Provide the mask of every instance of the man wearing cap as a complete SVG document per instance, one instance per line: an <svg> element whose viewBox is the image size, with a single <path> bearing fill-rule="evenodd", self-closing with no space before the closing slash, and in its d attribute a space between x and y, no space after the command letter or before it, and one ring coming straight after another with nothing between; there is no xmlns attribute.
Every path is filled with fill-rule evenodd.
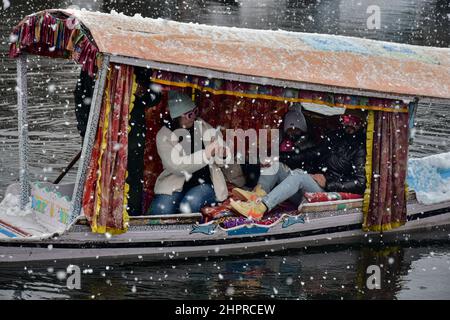
<svg viewBox="0 0 450 320"><path fill-rule="evenodd" d="M201 207L223 201L229 196L224 175L215 160L216 153L226 155L226 149L223 145L220 131L214 129L207 123L198 117L198 108L188 95L178 91L169 91L168 105L170 118L158 132L156 139L157 149L164 169L155 182L155 195L148 212L153 215L195 212L200 212Z"/></svg>
<svg viewBox="0 0 450 320"><path fill-rule="evenodd" d="M293 151L289 152L280 152L280 161L295 170L284 172L281 165L277 175L278 185L271 190L270 185L257 189L253 193L247 192L237 193L243 201L232 201L231 205L234 210L243 215L255 219L261 219L265 212L269 211L285 200L289 199L297 205L301 203L304 192L319 192L323 191L346 192L363 194L365 187L365 140L362 128L363 122L357 115L344 115L340 117L342 128L330 134L324 143L316 147L309 148L300 152ZM302 171L304 163L315 164L314 168L311 172Z"/></svg>

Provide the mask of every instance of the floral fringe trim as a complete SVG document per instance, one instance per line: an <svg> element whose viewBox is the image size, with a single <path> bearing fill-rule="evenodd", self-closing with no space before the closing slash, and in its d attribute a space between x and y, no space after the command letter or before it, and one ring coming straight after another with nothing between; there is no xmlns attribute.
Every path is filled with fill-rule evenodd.
<svg viewBox="0 0 450 320"><path fill-rule="evenodd" d="M58 17L47 11L43 11L26 17L12 32L9 54L10 58L16 58L23 52L57 58L61 58L72 59L77 63L82 65L82 69L88 72L91 77L98 69L101 63L101 55L94 41L89 38L88 34L82 26L79 21L74 18L59 14Z"/></svg>

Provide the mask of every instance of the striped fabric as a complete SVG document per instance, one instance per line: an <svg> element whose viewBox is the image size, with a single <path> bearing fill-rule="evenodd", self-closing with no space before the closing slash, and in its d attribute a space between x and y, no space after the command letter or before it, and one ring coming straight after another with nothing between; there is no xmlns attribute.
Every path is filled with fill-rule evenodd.
<svg viewBox="0 0 450 320"><path fill-rule="evenodd" d="M4 221L0 219L0 238L13 238L28 237L32 235L29 233Z"/></svg>
<svg viewBox="0 0 450 320"><path fill-rule="evenodd" d="M92 231L99 233L110 233L115 234L125 232L128 226L127 197L129 187L126 181L127 174L128 138L128 133L130 129L129 116L134 103L133 99L136 88L136 84L133 67L124 65L116 65L112 64L109 70L100 115L96 138L90 162L83 199L83 212L90 222Z"/></svg>

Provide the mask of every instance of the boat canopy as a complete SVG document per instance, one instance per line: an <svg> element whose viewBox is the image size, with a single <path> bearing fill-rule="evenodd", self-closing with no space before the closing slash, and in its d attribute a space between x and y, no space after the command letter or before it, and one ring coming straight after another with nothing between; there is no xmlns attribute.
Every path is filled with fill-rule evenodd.
<svg viewBox="0 0 450 320"><path fill-rule="evenodd" d="M92 72L100 63L101 54L111 55L112 59L120 57L132 64L147 62L149 67L156 67L150 62L159 63L161 69L217 78L217 72L246 77L228 79L288 87L386 98L413 97L442 100L450 100L450 48L424 47L341 36L292 32L224 27L175 22L162 19L144 18L138 15L132 17L113 12L109 14L82 10L64 10L54 9L40 12L26 18L15 28L16 42L11 45L10 55L16 57L23 51L46 55L61 56L74 59ZM43 20L49 14L53 16L64 16L69 18L50 27L64 30L49 42L49 48L36 48L33 38L23 42L23 32L32 17ZM81 44L76 55L69 55L64 50L59 51L58 43L73 50L74 41ZM67 29L77 29L77 39L69 39ZM36 29L31 31L34 36L45 31Z"/></svg>
<svg viewBox="0 0 450 320"><path fill-rule="evenodd" d="M73 193L69 219L70 224L83 212L90 222L93 231L119 233L126 231L128 226L127 198L130 187L126 181L127 173L128 134L131 130L130 118L135 102L134 97L138 86L135 67L147 67L151 69L150 81L161 86L162 98L158 105L146 111L146 136L144 170L149 173L144 179L145 194L149 196L144 203L149 203L156 178L162 169L153 138L161 125L161 117L167 109L168 92L172 90L181 91L191 96L203 113L201 117L210 123L219 118L226 127L239 129L278 127L290 103L311 103L317 105L362 110L366 118L366 185L363 208L363 229L373 231L386 231L406 224L406 180L409 131L417 105L417 98L428 100L450 101L450 49L421 47L346 37L278 31L267 31L189 24L164 20L76 10L60 10L53 9L36 13L25 18L13 31L10 56L19 57L17 65L21 208L25 208L30 194L27 165L27 106L26 57L21 52L72 59L91 75L97 75L81 157ZM108 159L121 159L117 163Z"/></svg>

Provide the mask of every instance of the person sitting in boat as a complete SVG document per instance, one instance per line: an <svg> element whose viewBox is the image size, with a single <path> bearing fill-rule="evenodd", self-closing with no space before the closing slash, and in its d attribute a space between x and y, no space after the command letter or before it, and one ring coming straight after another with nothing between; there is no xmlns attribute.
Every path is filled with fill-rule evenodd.
<svg viewBox="0 0 450 320"><path fill-rule="evenodd" d="M292 154L298 154L315 146L315 144L310 134L309 134L306 120L302 112L302 105L298 103L292 105L284 117L283 122L283 128L279 152L282 158L286 158ZM286 163L282 163L292 169L301 169L305 171L310 171L311 167L310 164L304 161L300 161L295 163L292 167Z"/></svg>
<svg viewBox="0 0 450 320"><path fill-rule="evenodd" d="M291 106L285 115L283 121L283 128L280 141L279 152L281 157L285 158L290 155L296 153L301 153L316 146L308 132L308 128L306 120L302 112L302 105L296 103ZM260 164L261 173L259 176L258 183L255 187L253 193L240 188L234 188L232 191L234 196L239 199L246 200L255 200L265 195L269 192L278 184L288 177L292 169L301 169L304 171L311 171L311 166L306 162L300 159L292 168L285 163L264 163ZM294 195L290 200L295 203L299 202L298 195ZM279 169L275 172L276 167Z"/></svg>
<svg viewBox="0 0 450 320"><path fill-rule="evenodd" d="M163 171L159 176L155 184L155 196L149 208L150 215L198 212L204 206L223 201L228 197L228 192L224 174L215 160L216 154L227 155L227 149L223 147L221 134L198 116L198 108L188 95L175 91L169 91L168 105L170 118L158 132L156 138L157 150L163 164Z"/></svg>
<svg viewBox="0 0 450 320"><path fill-rule="evenodd" d="M255 219L261 219L265 213L271 210L284 201L288 199L292 201L297 205L302 201L304 192L320 192L324 191L345 192L363 194L365 187L365 147L363 130L361 130L363 122L357 115L344 115L340 117L342 128L330 134L325 143L300 152L280 152L280 161L293 169L287 170L285 165L281 165L275 175L261 175L257 188L252 193L241 190L233 191L234 194L238 194L240 198L248 201L231 201L231 207L240 214ZM310 173L301 169L303 163L317 163L316 170Z"/></svg>

